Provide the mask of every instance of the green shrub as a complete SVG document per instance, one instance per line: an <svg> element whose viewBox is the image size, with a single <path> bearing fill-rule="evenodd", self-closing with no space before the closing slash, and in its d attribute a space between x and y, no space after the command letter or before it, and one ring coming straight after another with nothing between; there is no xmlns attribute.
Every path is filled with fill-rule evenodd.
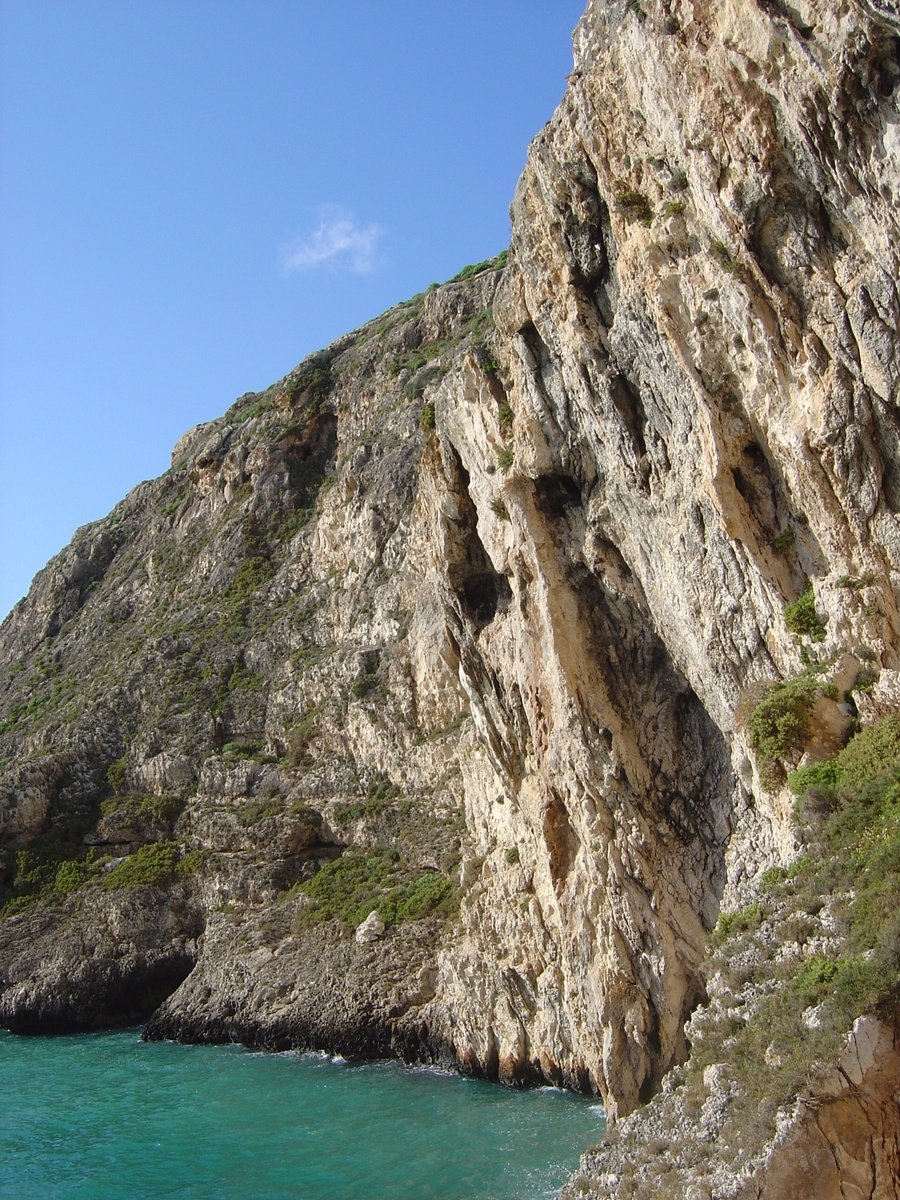
<svg viewBox="0 0 900 1200"><path fill-rule="evenodd" d="M778 887L787 877L787 873L785 869L777 865L766 869L762 874L760 878L760 886L765 891L770 891Z"/></svg>
<svg viewBox="0 0 900 1200"><path fill-rule="evenodd" d="M453 910L455 898L451 882L437 871L419 871L413 875L403 863L398 851L381 847L367 851L353 848L321 868L313 878L298 885L294 891L309 897L312 903L303 918L315 922L335 919L356 927L376 908L387 926L432 915L449 916Z"/></svg>
<svg viewBox="0 0 900 1200"><path fill-rule="evenodd" d="M813 787L820 787L833 788L838 784L838 768L833 759L818 763L809 765L788 773L787 781L789 789L797 796L802 796Z"/></svg>
<svg viewBox="0 0 900 1200"><path fill-rule="evenodd" d="M224 744L221 750L221 757L227 763L232 764L243 761L251 761L261 763L271 763L277 761L273 755L264 752L264 743L260 741L245 741L243 742L229 742Z"/></svg>
<svg viewBox="0 0 900 1200"><path fill-rule="evenodd" d="M496 270L505 267L507 262L508 251L504 249L494 257L480 262L468 265L448 281L452 283L466 280L487 270Z"/></svg>
<svg viewBox="0 0 900 1200"><path fill-rule="evenodd" d="M875 582L876 576L873 571L867 571L856 577L845 575L841 576L836 582L837 586L843 588L853 590L860 590L871 585Z"/></svg>
<svg viewBox="0 0 900 1200"><path fill-rule="evenodd" d="M386 776L376 776L370 783L366 797L349 803L339 803L335 808L335 815L341 820L372 819L396 807L396 803L401 795L400 791ZM409 804L405 803L402 807L408 810Z"/></svg>
<svg viewBox="0 0 900 1200"><path fill-rule="evenodd" d="M445 372L446 368L436 364L420 370L417 374L403 386L403 397L409 400L416 400L421 397L428 386L442 378Z"/></svg>
<svg viewBox="0 0 900 1200"><path fill-rule="evenodd" d="M178 847L172 842L159 842L143 846L134 853L111 869L102 879L103 887L107 890L148 885L157 886L167 882L173 877L179 857Z"/></svg>
<svg viewBox="0 0 900 1200"><path fill-rule="evenodd" d="M183 810L185 802L183 798L168 794L160 795L134 794L128 793L109 797L101 803L101 814L106 817L114 817L127 822L145 824L164 824L174 822Z"/></svg>
<svg viewBox="0 0 900 1200"><path fill-rule="evenodd" d="M501 497L494 497L490 503L491 511L499 518L506 521L510 521L510 515L507 507L504 501Z"/></svg>
<svg viewBox="0 0 900 1200"><path fill-rule="evenodd" d="M357 849L350 849L338 858L326 864L309 880L298 885L296 891L309 897L313 903L310 909L311 919L318 921L337 919L357 926L377 907L379 898L389 888L394 868L400 856L392 857L389 852L378 850L367 853Z"/></svg>
<svg viewBox="0 0 900 1200"><path fill-rule="evenodd" d="M5 917L21 911L39 899L51 903L76 891L99 873L100 865L94 850L85 853L81 837L70 829L42 834L29 849L18 851L2 912Z"/></svg>
<svg viewBox="0 0 900 1200"><path fill-rule="evenodd" d="M879 723L865 727L857 733L833 760L839 781L845 787L859 789L900 767L900 716L891 716Z"/></svg>
<svg viewBox="0 0 900 1200"><path fill-rule="evenodd" d="M353 698L359 700L368 696L380 688L380 681L377 670L368 670L362 669L351 683L350 692Z"/></svg>
<svg viewBox="0 0 900 1200"><path fill-rule="evenodd" d="M713 935L717 942L724 942L735 934L747 932L755 928L762 922L763 914L760 904L755 902L746 906L742 909L731 912L720 913Z"/></svg>
<svg viewBox="0 0 900 1200"><path fill-rule="evenodd" d="M889 969L883 961L857 954L842 955L832 959L818 953L805 961L792 982L792 988L801 1004L806 1007L832 999L844 1010L855 1012L864 1011L872 1006L891 983Z"/></svg>
<svg viewBox="0 0 900 1200"><path fill-rule="evenodd" d="M630 221L639 221L648 226L652 223L653 215L653 209L648 197L642 193L631 189L617 194L614 199L615 207Z"/></svg>
<svg viewBox="0 0 900 1200"><path fill-rule="evenodd" d="M255 555L242 562L222 596L222 600L226 607L234 607L250 601L255 594L272 576L274 568L270 561L262 555Z"/></svg>
<svg viewBox="0 0 900 1200"><path fill-rule="evenodd" d="M727 1060L740 1084L717 1135L719 1142L745 1163L774 1132L778 1111L784 1111L798 1095L808 1091L821 1064L834 1062L855 1019L865 1012L880 1012L892 1020L900 1007L900 763L898 759L898 716L862 730L827 764L816 764L820 774L797 772L794 782L808 781L804 810L818 792L828 791L827 815L802 833L810 849L785 871L774 866L763 874L760 884L775 895L764 911L758 903L720 917L709 969L750 988L739 1020L726 1010L700 1030L685 1070L687 1088L704 1100L703 1068ZM823 931L818 914L825 907L836 924L829 933L840 940L835 952L803 956L810 939ZM739 963L727 939L738 930L744 936ZM801 1016L810 1005L818 1007L816 1025L807 1027Z"/></svg>
<svg viewBox="0 0 900 1200"><path fill-rule="evenodd" d="M383 805L397 798L400 794L400 790L389 777L383 774L377 773L370 780L367 790L367 800L376 805Z"/></svg>
<svg viewBox="0 0 900 1200"><path fill-rule="evenodd" d="M323 710L323 705L319 704L306 709L296 724L292 727L288 734L288 748L286 758L287 766L298 770L306 760L309 743L317 732L319 720Z"/></svg>
<svg viewBox="0 0 900 1200"><path fill-rule="evenodd" d="M287 386L286 393L292 405L305 401L308 407L307 411L316 412L324 405L334 388L335 382L332 373L332 364L329 351L318 353L310 365L300 370Z"/></svg>
<svg viewBox="0 0 900 1200"><path fill-rule="evenodd" d="M193 874L201 872L209 859L209 852L204 849L195 849L183 855L178 861L175 867L175 874L180 878L185 878Z"/></svg>
<svg viewBox="0 0 900 1200"><path fill-rule="evenodd" d="M792 983L792 987L799 1000L805 1007L818 1003L833 981L838 971L837 962L819 953L803 962Z"/></svg>
<svg viewBox="0 0 900 1200"><path fill-rule="evenodd" d="M406 921L415 921L430 916L450 916L454 909L455 901L453 888L449 879L435 871L426 871L419 874L407 884L393 890L379 905L379 912L386 925L400 924Z"/></svg>
<svg viewBox="0 0 900 1200"><path fill-rule="evenodd" d="M710 249L713 256L721 267L729 273L735 273L737 269L736 265L727 246L721 241L716 240L711 243Z"/></svg>
<svg viewBox="0 0 900 1200"><path fill-rule="evenodd" d="M520 860L520 854L518 846L512 846L505 851L505 859L508 864L513 865L518 864Z"/></svg>
<svg viewBox="0 0 900 1200"><path fill-rule="evenodd" d="M497 462L498 466L504 473L508 472L514 462L514 451L510 448L503 447L497 452Z"/></svg>
<svg viewBox="0 0 900 1200"><path fill-rule="evenodd" d="M810 716L820 685L813 677L805 675L770 686L750 714L747 723L749 741L765 777L774 781L785 762L799 757L806 745L810 734Z"/></svg>
<svg viewBox="0 0 900 1200"><path fill-rule="evenodd" d="M127 759L127 755L123 755L108 766L106 774L107 781L110 787L116 792L121 791L123 787L128 764Z"/></svg>
<svg viewBox="0 0 900 1200"><path fill-rule="evenodd" d="M282 519L274 531L273 538L275 543L286 543L291 541L297 533L309 523L315 514L315 509L311 506L300 508Z"/></svg>
<svg viewBox="0 0 900 1200"><path fill-rule="evenodd" d="M55 892L61 896L66 896L75 891L96 874L96 868L94 864L86 859L76 859L62 861L57 868L54 879Z"/></svg>
<svg viewBox="0 0 900 1200"><path fill-rule="evenodd" d="M272 397L264 393L252 402L243 407L236 405L229 409L226 415L234 424L240 424L270 412L273 408L273 402Z"/></svg>
<svg viewBox="0 0 900 1200"><path fill-rule="evenodd" d="M435 429L435 406L433 401L428 401L423 405L419 420L420 428L423 432L430 433Z"/></svg>
<svg viewBox="0 0 900 1200"><path fill-rule="evenodd" d="M804 593L795 601L785 607L784 614L785 624L789 631L800 636L808 636L812 642L820 642L824 640L825 633L824 620L816 611L813 589L811 583Z"/></svg>
<svg viewBox="0 0 900 1200"><path fill-rule="evenodd" d="M241 807L239 814L240 823L246 827L251 827L283 812L284 808L283 803L276 797L261 798L249 801Z"/></svg>

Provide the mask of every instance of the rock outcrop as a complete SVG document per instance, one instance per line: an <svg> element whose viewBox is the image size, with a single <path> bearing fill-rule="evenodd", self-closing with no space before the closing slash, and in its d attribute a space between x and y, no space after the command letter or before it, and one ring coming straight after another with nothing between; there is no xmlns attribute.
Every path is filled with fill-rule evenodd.
<svg viewBox="0 0 900 1200"><path fill-rule="evenodd" d="M149 1034L437 1058L514 1084L545 1080L600 1091L612 1117L633 1111L689 1053L684 1023L707 996L706 940L721 908L747 896L765 867L788 862L796 847L783 768L834 754L855 720L895 711L900 693L898 377L899 11L886 0L592 0L575 34L575 68L562 106L534 143L513 204L509 260L478 265L351 334L178 442L168 475L140 486L50 563L0 630L2 880L9 896L0 930L0 1018L11 1027L80 1027L117 1016L134 1014L141 993ZM761 683L797 676L818 667L811 723L800 741L763 756L740 716ZM870 1104L856 1092L833 1100L833 1130ZM104 967L73 972L76 956ZM159 1008L162 977L175 989Z"/></svg>

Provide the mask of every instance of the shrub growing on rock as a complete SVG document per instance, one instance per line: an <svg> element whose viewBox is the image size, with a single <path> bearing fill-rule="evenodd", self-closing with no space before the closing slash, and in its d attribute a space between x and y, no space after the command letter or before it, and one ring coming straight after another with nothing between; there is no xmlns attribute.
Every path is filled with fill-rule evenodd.
<svg viewBox="0 0 900 1200"><path fill-rule="evenodd" d="M780 683L771 685L750 714L747 724L750 744L756 755L765 780L771 784L784 778L783 772L784 764L797 759L804 749L810 736L810 719L813 706L821 684L812 676L800 676Z"/></svg>
<svg viewBox="0 0 900 1200"><path fill-rule="evenodd" d="M820 642L824 640L825 632L825 622L816 610L813 589L811 583L802 595L794 602L787 605L784 611L784 620L789 631L800 636L807 636L813 642Z"/></svg>

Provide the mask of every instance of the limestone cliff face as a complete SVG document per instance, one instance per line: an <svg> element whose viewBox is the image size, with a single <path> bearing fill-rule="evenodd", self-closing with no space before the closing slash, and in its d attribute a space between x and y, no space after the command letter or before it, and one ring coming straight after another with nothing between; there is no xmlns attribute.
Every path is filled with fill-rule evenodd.
<svg viewBox="0 0 900 1200"><path fill-rule="evenodd" d="M687 1052L683 1024L704 994L705 937L723 903L792 851L788 797L769 779L763 787L735 712L748 686L801 671L801 648L783 614L811 583L836 700L819 696L812 754L831 752L854 714L844 696L866 660L871 712L896 707L898 687L898 211L898 14L889 3L720 0L592 0L575 36L576 64L563 105L534 143L515 198L509 264L471 272L390 312L180 441L167 477L141 486L52 562L0 631L4 698L2 816L10 915L0 924L0 1018L13 1028L64 1027L123 1016L122 985L154 967L172 993L152 1017L150 1033L434 1056L515 1083L541 1078L600 1090L612 1114L632 1111ZM313 881L341 877L334 864L359 865L391 919L383 935L354 937L359 905L329 910ZM152 846L172 863L126 893L109 884ZM93 845L99 866L60 869Z"/></svg>

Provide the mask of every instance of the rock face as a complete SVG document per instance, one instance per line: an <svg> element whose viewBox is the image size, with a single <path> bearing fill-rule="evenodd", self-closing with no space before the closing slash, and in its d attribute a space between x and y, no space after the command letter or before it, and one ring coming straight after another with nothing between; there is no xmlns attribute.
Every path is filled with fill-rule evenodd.
<svg viewBox="0 0 900 1200"><path fill-rule="evenodd" d="M6 914L0 926L0 1014L11 1027L76 1027L115 1015L118 993L107 971L72 975L73 954L112 963L135 983L164 960L173 994L145 989L150 1034L434 1057L512 1083L546 1080L601 1091L612 1117L635 1109L688 1052L684 1023L704 995L705 941L719 911L794 849L781 761L761 774L740 718L741 700L758 682L798 675L814 654L823 668L811 733L792 753L824 758L839 746L853 716L893 711L900 695L898 376L899 13L887 0L592 0L575 34L575 68L562 106L534 143L514 201L509 263L483 264L387 313L180 440L168 475L139 487L49 564L0 631ZM121 933L122 886L143 921L140 932ZM353 935L376 907L386 930Z"/></svg>
<svg viewBox="0 0 900 1200"><path fill-rule="evenodd" d="M682 1148L690 1144L689 1120L684 1113L663 1112L677 1108L676 1100L667 1097L652 1115L636 1114L622 1123L618 1142L598 1154L586 1156L583 1169L563 1190L561 1200L574 1200L578 1197L683 1197L692 1200L838 1200L851 1195L893 1200L900 1194L900 1146L897 1139L898 1111L897 1083L900 1072L896 1033L872 1017L856 1022L845 1054L830 1078L805 1097L785 1123L772 1145L761 1147L751 1170L730 1171L710 1148L702 1165L684 1163L668 1171L664 1180L642 1178L648 1136L656 1147L665 1122L665 1142ZM712 1107L729 1103L727 1082L713 1081L712 1105L705 1106L704 1118ZM681 1126L681 1139L672 1133Z"/></svg>

